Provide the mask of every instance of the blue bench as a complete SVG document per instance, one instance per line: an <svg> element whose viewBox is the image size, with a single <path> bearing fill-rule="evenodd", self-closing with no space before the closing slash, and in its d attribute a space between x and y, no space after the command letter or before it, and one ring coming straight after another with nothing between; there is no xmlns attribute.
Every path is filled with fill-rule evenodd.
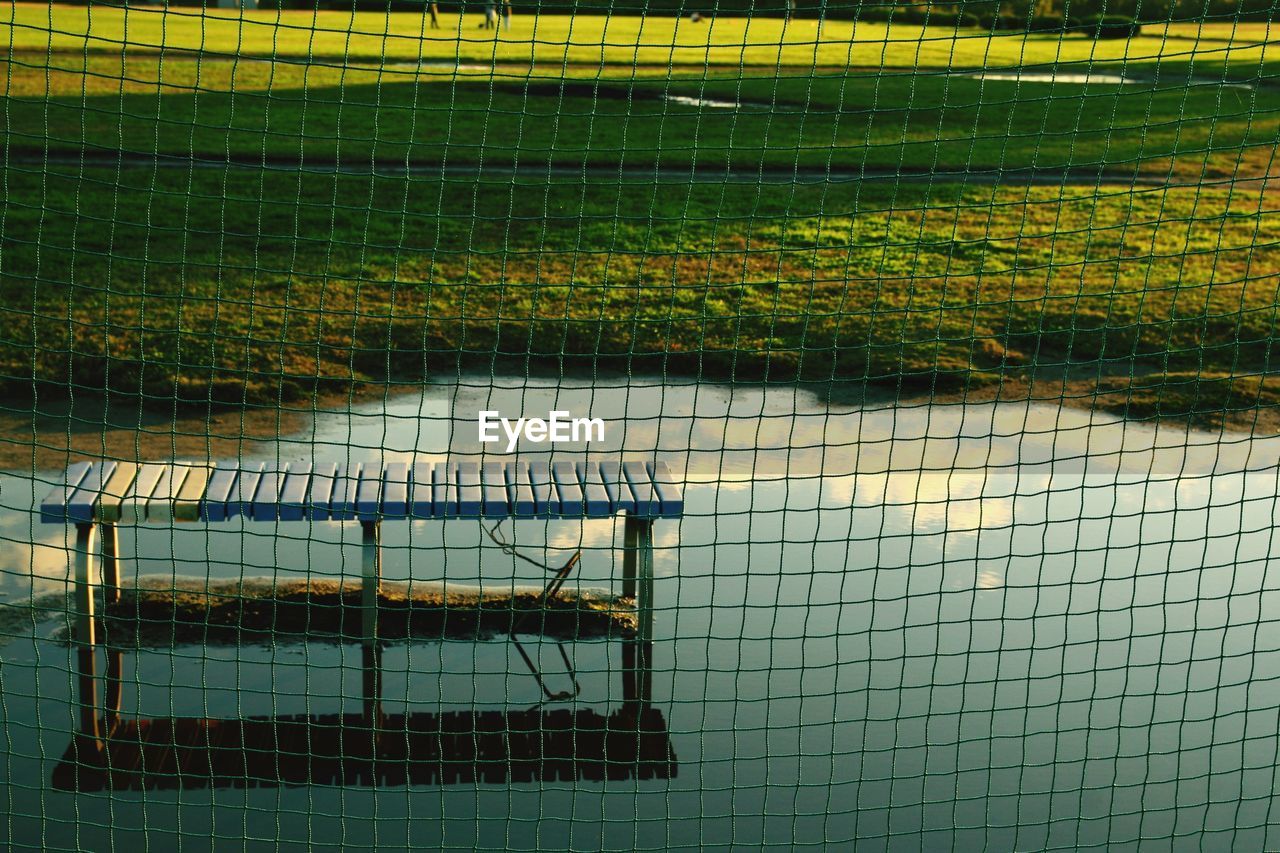
<svg viewBox="0 0 1280 853"><path fill-rule="evenodd" d="M465 518L563 518L606 517L624 512L639 519L679 518L684 510L682 493L664 462L558 462L548 465L512 462L297 464L273 471L263 463L235 467L177 462L141 464L108 461L76 463L67 469L64 483L53 490L40 505L42 522L63 524L224 521L239 517L256 521L366 521Z"/></svg>
<svg viewBox="0 0 1280 853"><path fill-rule="evenodd" d="M95 584L101 583L108 604L120 600L119 524L247 521L254 522L360 522L362 527L362 631L367 660L378 658L377 607L381 576L380 525L385 521L528 518L555 519L603 518L625 513L622 595L636 601L638 645L644 658L652 641L653 551L652 527L655 520L682 517L683 492L664 462L444 462L325 464L291 464L277 470L261 463L228 466L185 462L143 463L105 461L73 463L61 482L40 504L41 522L75 525L75 640L79 647L82 730L97 739L100 733L96 670ZM365 696L369 716L380 719L380 674L377 665L366 667ZM119 706L119 682L108 673L104 713L110 725ZM649 677L645 660L634 663ZM647 697L649 683L636 688Z"/></svg>

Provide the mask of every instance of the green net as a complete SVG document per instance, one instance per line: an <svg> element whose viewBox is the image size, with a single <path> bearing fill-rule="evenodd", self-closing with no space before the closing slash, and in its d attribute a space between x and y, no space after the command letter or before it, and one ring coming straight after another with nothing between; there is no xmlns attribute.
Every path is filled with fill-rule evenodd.
<svg viewBox="0 0 1280 853"><path fill-rule="evenodd" d="M1275 849L1280 738L1280 584L1272 541L1280 474L1280 391L1270 369L1280 282L1280 104L1270 0L1031 1L909 5L814 2L311 3L3 6L0 201L0 833L14 849L217 849L1118 848ZM75 521L76 481L52 524L40 504L85 462L132 466ZM470 464L508 479L510 513L467 505ZM678 511L649 522L619 464L637 462ZM578 508L518 510L524 470ZM457 502L413 513L418 471ZM323 482L350 484L349 514L310 502Z"/></svg>

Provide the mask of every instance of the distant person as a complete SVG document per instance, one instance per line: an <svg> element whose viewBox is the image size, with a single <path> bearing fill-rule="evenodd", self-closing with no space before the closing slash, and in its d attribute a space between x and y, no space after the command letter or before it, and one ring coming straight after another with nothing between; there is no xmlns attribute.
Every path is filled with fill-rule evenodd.
<svg viewBox="0 0 1280 853"><path fill-rule="evenodd" d="M487 29L491 29L495 27L496 23L497 13L496 4L497 0L486 0L485 8L484 19L480 27Z"/></svg>
<svg viewBox="0 0 1280 853"><path fill-rule="evenodd" d="M428 2L428 9L430 17L430 27L433 29L439 29L438 10L438 4L435 2Z"/></svg>
<svg viewBox="0 0 1280 853"><path fill-rule="evenodd" d="M504 0L503 7L503 29L510 31L510 29L512 14L512 9L511 0Z"/></svg>

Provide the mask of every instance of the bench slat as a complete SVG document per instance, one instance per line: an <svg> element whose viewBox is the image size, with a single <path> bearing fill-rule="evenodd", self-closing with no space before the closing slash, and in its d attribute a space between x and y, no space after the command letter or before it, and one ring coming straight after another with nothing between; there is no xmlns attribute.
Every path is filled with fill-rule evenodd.
<svg viewBox="0 0 1280 853"><path fill-rule="evenodd" d="M482 466L483 513L486 518L504 518L511 516L511 508L507 485L505 470L507 466L497 462L488 462Z"/></svg>
<svg viewBox="0 0 1280 853"><path fill-rule="evenodd" d="M102 522L115 522L119 520L120 514L120 504L137 475L139 466L132 462L120 462L117 467L115 472L103 487L95 511L95 519Z"/></svg>
<svg viewBox="0 0 1280 853"><path fill-rule="evenodd" d="M606 517L613 514L613 505L605 488L599 464L595 462L577 463L578 474L583 484L585 503L585 514L590 517Z"/></svg>
<svg viewBox="0 0 1280 853"><path fill-rule="evenodd" d="M435 505L432 490L433 465L429 463L414 463L412 470L412 480L410 492L410 514L414 519L431 518L435 516Z"/></svg>
<svg viewBox="0 0 1280 853"><path fill-rule="evenodd" d="M636 514L641 517L652 518L661 514L661 506L653 486L652 480L643 462L637 461L625 461L623 465L623 472L634 496Z"/></svg>
<svg viewBox="0 0 1280 853"><path fill-rule="evenodd" d="M330 519L335 520L354 520L356 516L356 501L358 492L361 464L356 464L340 467L334 482L334 486L330 502Z"/></svg>
<svg viewBox="0 0 1280 853"><path fill-rule="evenodd" d="M214 471L211 477L201 504L201 514L203 519L211 522L224 521L227 517L227 504L239 474L239 469L233 468L221 468Z"/></svg>
<svg viewBox="0 0 1280 853"><path fill-rule="evenodd" d="M531 485L534 497L536 514L541 515L554 512L558 502L549 467L530 465Z"/></svg>
<svg viewBox="0 0 1280 853"><path fill-rule="evenodd" d="M530 467L528 463L521 461L512 466L507 466L508 476L514 475L514 491L513 514L519 516L530 516L536 514L536 504L530 476Z"/></svg>
<svg viewBox="0 0 1280 853"><path fill-rule="evenodd" d="M289 521L302 520L306 517L307 498L311 480L312 464L304 462L287 464L287 472L280 489L278 512L279 519Z"/></svg>
<svg viewBox="0 0 1280 853"><path fill-rule="evenodd" d="M583 515L583 490L577 473L572 462L554 462L552 466L552 473L556 486L556 490L559 495L559 505L555 513L562 516L577 517Z"/></svg>
<svg viewBox="0 0 1280 853"><path fill-rule="evenodd" d="M53 488L41 503L41 522L46 523L64 523L68 520L67 515L67 501L94 465L89 462L78 462L68 466L61 484Z"/></svg>
<svg viewBox="0 0 1280 853"><path fill-rule="evenodd" d="M200 519L200 501L205 493L214 469L212 464L193 464L174 500L173 519L179 522L194 522Z"/></svg>
<svg viewBox="0 0 1280 853"><path fill-rule="evenodd" d="M437 511L442 518L452 518L458 516L458 476L456 463L448 463L437 473L444 488L435 490L437 505Z"/></svg>
<svg viewBox="0 0 1280 853"><path fill-rule="evenodd" d="M119 506L119 520L123 523L144 523L147 519L147 503L165 473L168 466L160 463L145 463L140 468L132 486L128 489Z"/></svg>
<svg viewBox="0 0 1280 853"><path fill-rule="evenodd" d="M448 517L451 510L450 496L451 492L449 471L451 467L448 463L437 463L433 468L431 474L433 510L433 517L440 518Z"/></svg>
<svg viewBox="0 0 1280 853"><path fill-rule="evenodd" d="M227 502L227 519L233 518L239 515L251 520L252 514L253 499L261 480L266 463L260 463L255 467L242 467Z"/></svg>
<svg viewBox="0 0 1280 853"><path fill-rule="evenodd" d="M372 521L378 519L381 507L381 496L384 470L382 465L371 463L364 463L361 467L360 475L357 488L355 505L357 517L363 521Z"/></svg>
<svg viewBox="0 0 1280 853"><path fill-rule="evenodd" d="M81 522L90 522L94 520L94 509L104 485L108 482L118 465L116 461L107 461L94 464L67 501L67 518L72 521Z"/></svg>
<svg viewBox="0 0 1280 853"><path fill-rule="evenodd" d="M338 467L335 463L325 463L317 466L313 469L307 500L305 513L307 518L311 520L329 520L331 516L331 508L332 494L335 487Z"/></svg>
<svg viewBox="0 0 1280 853"><path fill-rule="evenodd" d="M599 464L602 477L606 491L609 496L614 512L635 512L635 500L629 485L623 475L620 463L606 461Z"/></svg>
<svg viewBox="0 0 1280 853"><path fill-rule="evenodd" d="M682 491L678 486L666 462L658 461L647 465L661 505L661 516L667 518L677 518L683 515L684 504Z"/></svg>
<svg viewBox="0 0 1280 853"><path fill-rule="evenodd" d="M390 518L404 518L409 515L408 494L408 485L409 467L407 463L390 463L385 466L383 478L382 506L381 511L383 517Z"/></svg>
<svg viewBox="0 0 1280 853"><path fill-rule="evenodd" d="M164 470L146 505L146 519L150 522L164 522L173 520L174 501L190 471L190 466L184 463L164 465Z"/></svg>
<svg viewBox="0 0 1280 853"><path fill-rule="evenodd" d="M274 521L279 519L279 506L281 493L287 473L287 465L285 470L268 469L263 471L253 497L251 509L252 519L256 521Z"/></svg>
<svg viewBox="0 0 1280 853"><path fill-rule="evenodd" d="M483 510L483 500L481 488L479 463L467 461L457 463L456 471L457 481L457 514L461 517L481 517Z"/></svg>

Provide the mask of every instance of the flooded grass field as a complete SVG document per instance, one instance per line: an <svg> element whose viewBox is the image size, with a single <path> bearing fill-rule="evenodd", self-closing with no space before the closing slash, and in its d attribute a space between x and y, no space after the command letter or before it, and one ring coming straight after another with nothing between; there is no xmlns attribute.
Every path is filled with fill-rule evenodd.
<svg viewBox="0 0 1280 853"><path fill-rule="evenodd" d="M108 848L144 843L181 850L268 842L290 848L454 847L646 849L859 843L859 849L1133 847L1153 838L1175 848L1265 849L1277 844L1273 815L1280 707L1279 575L1273 561L1280 439L1198 432L1025 403L836 408L792 387L512 380L484 376L319 416L303 431L251 447L257 461L479 458L474 412L584 410L607 419L605 444L556 446L556 459L625 455L666 460L686 484L684 519L656 523L656 619L651 688L676 760L672 779L474 782L375 788L326 785L66 793L50 783L75 727L74 662L55 600L68 589L66 532L29 512L48 484L17 473L4 476L0 722L6 737L3 802L11 840L19 846ZM133 649L123 655L124 717L332 715L359 711L361 667L358 645L285 642ZM359 578L359 525L336 522L124 528L125 583ZM389 714L525 711L545 698L508 640L391 642L383 654L385 706ZM543 582L541 571L499 551L474 522L386 523L384 577L390 581L503 590ZM622 523L606 520L506 522L505 533L525 552L554 565L583 550L573 588L618 592ZM575 700L544 706L608 714L622 702L619 644L582 639L565 645L581 689ZM552 637L523 639L553 690L570 683ZM524 443L519 458L537 459L547 446Z"/></svg>

